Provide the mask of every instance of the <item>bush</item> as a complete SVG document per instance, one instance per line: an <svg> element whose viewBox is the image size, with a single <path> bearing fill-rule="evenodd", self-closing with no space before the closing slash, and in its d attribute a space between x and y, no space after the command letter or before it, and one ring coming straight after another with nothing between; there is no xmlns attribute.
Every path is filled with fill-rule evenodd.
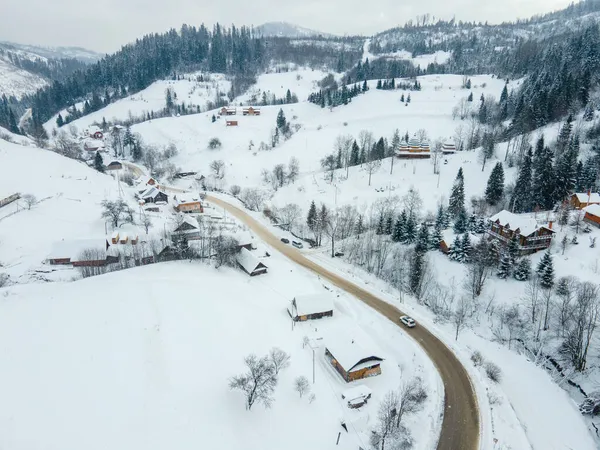
<svg viewBox="0 0 600 450"><path fill-rule="evenodd" d="M241 187L238 185L233 185L230 187L230 191L231 193L234 197L238 197L241 191Z"/></svg>
<svg viewBox="0 0 600 450"><path fill-rule="evenodd" d="M212 138L209 140L208 147L209 149L214 150L221 148L222 144L220 140L217 138Z"/></svg>
<svg viewBox="0 0 600 450"><path fill-rule="evenodd" d="M126 184L129 186L133 186L134 184L135 179L134 175L130 172L126 172L122 175L121 176L121 180Z"/></svg>
<svg viewBox="0 0 600 450"><path fill-rule="evenodd" d="M165 149L163 153L163 158L165 159L169 159L177 155L178 154L178 150L175 144L171 143Z"/></svg>
<svg viewBox="0 0 600 450"><path fill-rule="evenodd" d="M484 361L484 359L483 357L479 351L474 351L472 355L471 354L471 359L473 363L476 367L478 367L482 365Z"/></svg>
<svg viewBox="0 0 600 450"><path fill-rule="evenodd" d="M9 275L8 275L4 273L0 273L0 288L7 286L9 282Z"/></svg>
<svg viewBox="0 0 600 450"><path fill-rule="evenodd" d="M500 367L495 364L491 362L487 362L485 365L485 371L489 379L498 384L501 380L502 375Z"/></svg>

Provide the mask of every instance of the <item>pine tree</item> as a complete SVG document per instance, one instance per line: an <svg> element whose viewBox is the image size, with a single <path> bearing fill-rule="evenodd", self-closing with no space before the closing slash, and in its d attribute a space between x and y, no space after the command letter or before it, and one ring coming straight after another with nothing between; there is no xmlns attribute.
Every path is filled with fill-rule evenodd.
<svg viewBox="0 0 600 450"><path fill-rule="evenodd" d="M508 99L508 88L507 90L508 83L506 83L503 88L502 92L501 93L500 100L499 100L501 104L504 103L506 103Z"/></svg>
<svg viewBox="0 0 600 450"><path fill-rule="evenodd" d="M394 230L392 236L392 240L395 242L406 242L406 232L407 214L404 209L396 221L394 226Z"/></svg>
<svg viewBox="0 0 600 450"><path fill-rule="evenodd" d="M540 286L545 289L551 289L554 284L554 274L553 261L550 256L540 276Z"/></svg>
<svg viewBox="0 0 600 450"><path fill-rule="evenodd" d="M106 120L104 116L102 119L102 121L101 128L103 132L106 132L108 129L108 125Z"/></svg>
<svg viewBox="0 0 600 450"><path fill-rule="evenodd" d="M463 262L468 263L470 260L472 249L469 233L464 233L462 237L461 244L463 255Z"/></svg>
<svg viewBox="0 0 600 450"><path fill-rule="evenodd" d="M287 104L293 103L292 102L292 96L290 90L288 89L286 93L286 100L285 100Z"/></svg>
<svg viewBox="0 0 600 450"><path fill-rule="evenodd" d="M468 222L467 229L469 232L475 232L477 227L478 220L474 213L469 218Z"/></svg>
<svg viewBox="0 0 600 450"><path fill-rule="evenodd" d="M132 151L135 143L135 138L132 133L129 125L127 125L125 129L125 131L123 139L123 145L127 147Z"/></svg>
<svg viewBox="0 0 600 450"><path fill-rule="evenodd" d="M211 118L211 122L214 123L216 122L216 116L213 114Z"/></svg>
<svg viewBox="0 0 600 450"><path fill-rule="evenodd" d="M557 154L561 154L567 147L570 140L573 126L572 125L573 119L572 115L569 115L565 124L562 126L557 139Z"/></svg>
<svg viewBox="0 0 600 450"><path fill-rule="evenodd" d="M513 275L516 280L521 281L525 281L529 279L531 272L531 261L527 258L522 258L518 263L514 271Z"/></svg>
<svg viewBox="0 0 600 450"><path fill-rule="evenodd" d="M420 227L418 235L416 239L415 251L424 253L428 251L430 247L430 240L429 231L427 226L424 222Z"/></svg>
<svg viewBox="0 0 600 450"><path fill-rule="evenodd" d="M591 103L588 103L586 106L583 117L584 120L590 122L588 121L592 121L594 118L594 109Z"/></svg>
<svg viewBox="0 0 600 450"><path fill-rule="evenodd" d="M96 154L94 160L94 168L99 172L104 173L105 170L102 157L99 152L96 152Z"/></svg>
<svg viewBox="0 0 600 450"><path fill-rule="evenodd" d="M464 179L462 167L461 167L458 172L452 188L449 203L448 211L452 217L456 217L462 212L464 212L465 208L464 201L465 203L464 183Z"/></svg>
<svg viewBox="0 0 600 450"><path fill-rule="evenodd" d="M310 230L314 232L316 228L318 220L318 216L316 206L314 201L312 201L308 212L307 219L307 225Z"/></svg>
<svg viewBox="0 0 600 450"><path fill-rule="evenodd" d="M459 262L461 261L463 257L462 242L459 235L456 235L454 240L449 250L449 258L452 260Z"/></svg>
<svg viewBox="0 0 600 450"><path fill-rule="evenodd" d="M468 103L469 102L473 102L473 93L471 92L467 98Z"/></svg>
<svg viewBox="0 0 600 450"><path fill-rule="evenodd" d="M411 97L410 93L409 93L406 98L406 103L411 103Z"/></svg>
<svg viewBox="0 0 600 450"><path fill-rule="evenodd" d="M554 170L555 176L555 181L556 189L554 199L561 201L567 198L575 189L577 182L577 161L579 150L579 143L577 138L571 140L569 147L557 157Z"/></svg>
<svg viewBox="0 0 600 450"><path fill-rule="evenodd" d="M405 228L405 238L404 242L408 244L412 244L415 240L417 236L417 227L415 215L411 214L407 218Z"/></svg>
<svg viewBox="0 0 600 450"><path fill-rule="evenodd" d="M132 153L132 157L134 161L138 161L142 159L143 156L141 144L136 140L135 139L133 146Z"/></svg>
<svg viewBox="0 0 600 450"><path fill-rule="evenodd" d="M514 264L519 254L519 243L516 237L514 237L508 242L507 249L507 254L510 260L510 264Z"/></svg>
<svg viewBox="0 0 600 450"><path fill-rule="evenodd" d="M551 150L544 146L542 149L536 148L534 163L535 170L532 185L532 189L534 197L535 205L545 210L552 209L556 190L555 177L553 166L553 159Z"/></svg>
<svg viewBox="0 0 600 450"><path fill-rule="evenodd" d="M506 279L508 278L510 274L511 264L511 260L510 256L506 253L504 254L503 254L500 260L499 268L498 269L497 276L502 279Z"/></svg>
<svg viewBox="0 0 600 450"><path fill-rule="evenodd" d="M465 233L468 229L468 218L466 213L464 209L459 212L459 213L456 218L454 224L454 232L458 234L460 234Z"/></svg>
<svg viewBox="0 0 600 450"><path fill-rule="evenodd" d="M364 224L363 217L362 215L359 215L357 220L355 230L357 235L360 236L365 230Z"/></svg>
<svg viewBox="0 0 600 450"><path fill-rule="evenodd" d="M486 225L486 220L482 217L481 216L478 220L475 230L475 233L480 234L481 234L485 233L488 227Z"/></svg>
<svg viewBox="0 0 600 450"><path fill-rule="evenodd" d="M405 102L405 98L404 94L402 94L400 100L403 104Z"/></svg>
<svg viewBox="0 0 600 450"><path fill-rule="evenodd" d="M532 208L531 196L532 182L532 151L530 147L528 151L524 157L520 168L511 201L512 209L515 213L529 212Z"/></svg>
<svg viewBox="0 0 600 450"><path fill-rule="evenodd" d="M389 215L386 219L385 226L385 230L384 230L386 235L392 235L393 231L393 219L392 215Z"/></svg>
<svg viewBox="0 0 600 450"><path fill-rule="evenodd" d="M548 251L544 253L537 266L536 270L537 274L541 276L545 271L547 266L552 263L552 258L549 252Z"/></svg>
<svg viewBox="0 0 600 450"><path fill-rule="evenodd" d="M392 156L399 147L401 142L401 140L398 128L394 132L391 142L390 151L390 152Z"/></svg>
<svg viewBox="0 0 600 450"><path fill-rule="evenodd" d="M433 250L440 250L440 244L443 240L443 236L442 229L437 226L437 224L436 224L431 235L430 242L430 249Z"/></svg>
<svg viewBox="0 0 600 450"><path fill-rule="evenodd" d="M409 287L412 294L419 298L421 294L422 281L424 274L424 253L419 251L414 251L411 260L409 278Z"/></svg>
<svg viewBox="0 0 600 450"><path fill-rule="evenodd" d="M367 82L365 79L362 86L362 93L367 92L368 88Z"/></svg>
<svg viewBox="0 0 600 450"><path fill-rule="evenodd" d="M277 118L276 122L277 128L283 131L287 128L287 122L283 109L280 109Z"/></svg>
<svg viewBox="0 0 600 450"><path fill-rule="evenodd" d="M64 121L62 116L63 115L59 114L56 121L57 127L61 128L64 124Z"/></svg>
<svg viewBox="0 0 600 450"><path fill-rule="evenodd" d="M385 226L384 225L384 217L382 213L379 217L379 218L376 229L376 234L379 235L383 235Z"/></svg>
<svg viewBox="0 0 600 450"><path fill-rule="evenodd" d="M376 89L382 89L382 82L380 78L377 82L376 87Z"/></svg>
<svg viewBox="0 0 600 450"><path fill-rule="evenodd" d="M485 196L487 203L493 206L500 202L502 200L504 193L504 172L502 163L498 162L493 169L488 180L487 187L485 192Z"/></svg>
<svg viewBox="0 0 600 450"><path fill-rule="evenodd" d="M437 212L435 226L441 230L443 230L447 228L447 217L446 212L444 207L441 203L439 206L438 204L438 210Z"/></svg>
<svg viewBox="0 0 600 450"><path fill-rule="evenodd" d="M350 166L356 166L361 163L360 162L360 149L355 139L352 145L350 157Z"/></svg>

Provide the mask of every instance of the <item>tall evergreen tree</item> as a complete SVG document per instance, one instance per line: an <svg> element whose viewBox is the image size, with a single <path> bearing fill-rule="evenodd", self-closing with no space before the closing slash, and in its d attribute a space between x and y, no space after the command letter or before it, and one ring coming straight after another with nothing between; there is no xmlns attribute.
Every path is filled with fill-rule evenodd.
<svg viewBox="0 0 600 450"><path fill-rule="evenodd" d="M276 122L277 128L283 131L285 130L287 126L287 122L283 109L280 109L277 118Z"/></svg>
<svg viewBox="0 0 600 450"><path fill-rule="evenodd" d="M461 262L463 258L464 253L462 247L462 242L460 236L461 235L456 234L453 242L449 250L449 258L454 261Z"/></svg>
<svg viewBox="0 0 600 450"><path fill-rule="evenodd" d="M307 217L307 225L310 230L314 232L316 228L318 220L318 215L316 206L314 201L312 201L310 206L309 209Z"/></svg>
<svg viewBox="0 0 600 450"><path fill-rule="evenodd" d="M379 235L383 235L385 230L384 218L384 214L380 214L376 228L376 234Z"/></svg>
<svg viewBox="0 0 600 450"><path fill-rule="evenodd" d="M134 140L132 152L132 157L134 161L138 161L142 159L143 156L141 144L136 140Z"/></svg>
<svg viewBox="0 0 600 450"><path fill-rule="evenodd" d="M460 211L456 217L454 224L454 231L455 233L460 234L467 232L468 228L468 218L465 210L464 209Z"/></svg>
<svg viewBox="0 0 600 450"><path fill-rule="evenodd" d="M511 265L511 261L510 256L506 253L504 253L500 259L500 263L498 269L497 276L502 279L507 279L510 275Z"/></svg>
<svg viewBox="0 0 600 450"><path fill-rule="evenodd" d="M356 166L360 164L360 149L355 139L352 145L350 157L350 165L352 166Z"/></svg>
<svg viewBox="0 0 600 450"><path fill-rule="evenodd" d="M513 273L514 278L519 281L525 281L529 279L531 272L531 261L527 258L523 258L518 262L516 267Z"/></svg>
<svg viewBox="0 0 600 450"><path fill-rule="evenodd" d="M392 235L393 231L393 218L390 214L386 219L385 226L385 230L384 230L386 235Z"/></svg>
<svg viewBox="0 0 600 450"><path fill-rule="evenodd" d="M94 168L99 172L104 173L105 170L103 161L102 157L99 152L96 152L96 154L94 160Z"/></svg>
<svg viewBox="0 0 600 450"><path fill-rule="evenodd" d="M552 258L549 252L550 251L546 251L540 260L538 264L536 269L536 273L541 276L545 271L547 266L552 263Z"/></svg>
<svg viewBox="0 0 600 450"><path fill-rule="evenodd" d="M469 233L464 233L462 237L461 244L462 249L464 257L464 258L463 262L467 263L470 261L472 249L472 246L470 238Z"/></svg>
<svg viewBox="0 0 600 450"><path fill-rule="evenodd" d="M60 114L59 113L56 121L57 127L61 128L64 124L64 121L62 115Z"/></svg>
<svg viewBox="0 0 600 450"><path fill-rule="evenodd" d="M465 202L464 183L464 179L462 167L461 167L458 172L453 185L450 197L448 211L452 217L457 217L460 213L465 211Z"/></svg>
<svg viewBox="0 0 600 450"><path fill-rule="evenodd" d="M415 240L417 236L417 225L415 216L413 214L409 214L406 221L405 230L405 238L404 242L408 244L412 244Z"/></svg>
<svg viewBox="0 0 600 450"><path fill-rule="evenodd" d="M577 162L579 147L578 141L576 138L571 140L569 147L562 152L556 159L554 171L555 175L555 183L556 187L555 196L555 200L561 201L563 200L574 191L577 183Z"/></svg>
<svg viewBox="0 0 600 450"><path fill-rule="evenodd" d="M424 222L420 227L418 235L416 239L415 251L424 253L428 251L430 247L430 241L429 230L426 224Z"/></svg>
<svg viewBox="0 0 600 450"><path fill-rule="evenodd" d="M535 170L533 178L532 187L534 197L535 205L542 209L547 210L552 209L555 202L556 182L553 167L553 159L551 150L547 147L544 147L540 150L536 149L536 155L534 161Z"/></svg>
<svg viewBox="0 0 600 450"><path fill-rule="evenodd" d="M549 257L547 262L544 266L543 270L540 275L540 286L545 289L551 289L554 284L554 274L553 261L551 257Z"/></svg>
<svg viewBox="0 0 600 450"><path fill-rule="evenodd" d="M502 163L498 162L493 169L490 175L485 193L485 196L487 203L493 206L500 202L502 200L504 193L504 172Z"/></svg>
<svg viewBox="0 0 600 450"><path fill-rule="evenodd" d="M394 230L392 234L392 240L395 242L406 242L406 231L407 215L406 210L403 210L396 221L394 226Z"/></svg>
<svg viewBox="0 0 600 450"><path fill-rule="evenodd" d="M532 195L531 191L532 187L532 151L530 147L528 151L524 157L521 165L513 192L513 196L511 200L511 206L514 213L530 212L532 208L532 200L531 202Z"/></svg>
<svg viewBox="0 0 600 450"><path fill-rule="evenodd" d="M415 297L420 298L421 294L423 276L425 267L424 266L425 262L424 261L425 255L423 252L415 250L412 255L409 273L409 287L412 293Z"/></svg>

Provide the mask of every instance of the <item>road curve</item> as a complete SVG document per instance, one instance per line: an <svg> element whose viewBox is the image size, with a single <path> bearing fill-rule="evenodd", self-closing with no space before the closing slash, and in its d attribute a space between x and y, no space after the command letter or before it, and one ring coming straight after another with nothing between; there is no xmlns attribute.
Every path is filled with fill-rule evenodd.
<svg viewBox="0 0 600 450"><path fill-rule="evenodd" d="M437 450L479 450L479 417L477 399L466 370L451 350L435 336L421 325L407 332L425 351L438 370L444 385L445 409L441 432ZM316 273L357 298L380 313L400 327L398 319L403 314L400 310L351 282L310 260L294 248L284 244L263 225L241 209L218 198L208 195L206 199L223 208L243 222L261 239L296 263Z"/></svg>

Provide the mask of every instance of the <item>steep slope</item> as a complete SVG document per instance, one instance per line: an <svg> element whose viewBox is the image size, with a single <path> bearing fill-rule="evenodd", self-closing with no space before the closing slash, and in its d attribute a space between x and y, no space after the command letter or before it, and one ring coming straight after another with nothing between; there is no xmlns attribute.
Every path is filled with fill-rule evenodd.
<svg viewBox="0 0 600 450"><path fill-rule="evenodd" d="M0 46L4 46L32 54L42 58L55 59L75 59L85 63L94 63L100 59L105 55L94 51L79 47L71 46L49 47L21 44L10 42L0 42Z"/></svg>

